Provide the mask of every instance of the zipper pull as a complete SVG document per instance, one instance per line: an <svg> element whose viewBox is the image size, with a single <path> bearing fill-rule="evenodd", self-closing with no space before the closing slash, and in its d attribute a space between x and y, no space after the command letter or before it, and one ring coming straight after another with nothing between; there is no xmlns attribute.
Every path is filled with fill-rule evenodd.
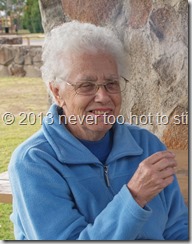
<svg viewBox="0 0 192 244"><path fill-rule="evenodd" d="M104 171L105 179L107 186L110 187L110 184L108 176L108 166L105 165L104 167Z"/></svg>

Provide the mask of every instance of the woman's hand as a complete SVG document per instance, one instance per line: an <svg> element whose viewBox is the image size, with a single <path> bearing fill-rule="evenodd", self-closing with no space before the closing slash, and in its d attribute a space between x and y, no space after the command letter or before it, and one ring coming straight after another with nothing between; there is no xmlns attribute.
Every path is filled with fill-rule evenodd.
<svg viewBox="0 0 192 244"><path fill-rule="evenodd" d="M177 165L176 160L174 159L175 155L172 152L168 151L162 151L154 154L142 161L139 166L135 173L131 179L128 183L127 186L131 193L133 197L140 206L143 207L152 199L166 187L170 184L171 184L174 178L173 176L175 173L175 168Z"/></svg>

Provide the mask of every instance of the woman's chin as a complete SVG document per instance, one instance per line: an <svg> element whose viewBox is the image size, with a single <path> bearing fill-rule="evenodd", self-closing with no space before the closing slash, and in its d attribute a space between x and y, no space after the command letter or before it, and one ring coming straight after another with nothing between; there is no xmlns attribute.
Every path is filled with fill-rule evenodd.
<svg viewBox="0 0 192 244"><path fill-rule="evenodd" d="M104 134L109 130L111 129L112 125L113 124L107 124L100 121L101 122L99 122L96 124L89 125L89 124L86 125L87 129L91 130L92 131L99 132L103 132Z"/></svg>

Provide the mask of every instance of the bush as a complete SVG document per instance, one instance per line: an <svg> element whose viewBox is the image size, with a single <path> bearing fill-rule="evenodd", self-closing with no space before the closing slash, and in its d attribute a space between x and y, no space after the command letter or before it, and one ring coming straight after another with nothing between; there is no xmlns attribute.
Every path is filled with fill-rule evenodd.
<svg viewBox="0 0 192 244"><path fill-rule="evenodd" d="M38 0L27 0L26 5L24 11L24 15L22 21L23 27L24 29L28 29L31 33L41 33L43 32L43 28L41 22L41 16L39 8Z"/></svg>

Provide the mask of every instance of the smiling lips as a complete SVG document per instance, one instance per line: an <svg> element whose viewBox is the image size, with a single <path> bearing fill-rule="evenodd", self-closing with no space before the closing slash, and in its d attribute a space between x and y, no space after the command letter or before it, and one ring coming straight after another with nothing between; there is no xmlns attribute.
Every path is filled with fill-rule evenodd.
<svg viewBox="0 0 192 244"><path fill-rule="evenodd" d="M113 110L111 109L99 109L97 110L91 110L90 112L94 114L95 115L101 115L108 114Z"/></svg>

